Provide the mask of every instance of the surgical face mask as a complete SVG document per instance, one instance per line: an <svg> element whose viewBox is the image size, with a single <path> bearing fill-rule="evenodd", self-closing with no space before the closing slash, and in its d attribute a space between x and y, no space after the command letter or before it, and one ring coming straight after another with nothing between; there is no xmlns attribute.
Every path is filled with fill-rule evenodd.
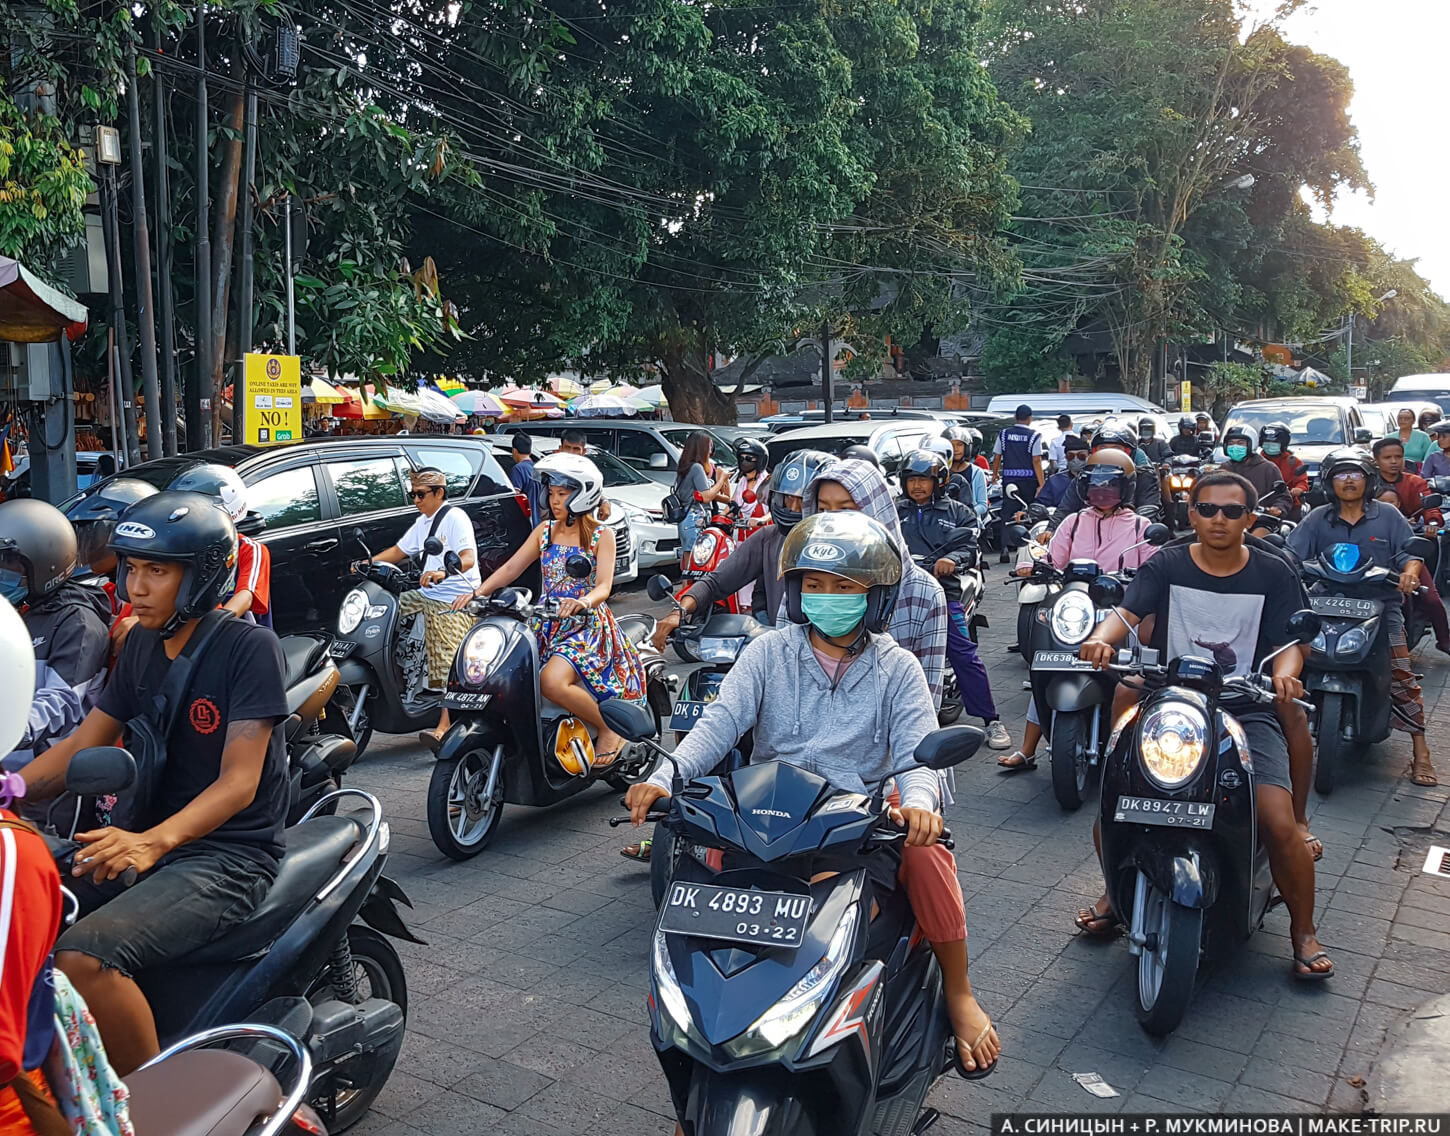
<svg viewBox="0 0 1450 1136"><path fill-rule="evenodd" d="M803 613L811 625L824 635L831 638L841 637L855 629L865 617L868 594L835 594L803 593L801 599Z"/></svg>
<svg viewBox="0 0 1450 1136"><path fill-rule="evenodd" d="M1244 460L1247 457L1248 449L1245 445L1236 444L1225 447L1225 451L1229 459L1236 462Z"/></svg>
<svg viewBox="0 0 1450 1136"><path fill-rule="evenodd" d="M1079 473L1086 467L1087 461L1086 457L1069 457L1067 460L1067 468L1071 474L1075 475Z"/></svg>
<svg viewBox="0 0 1450 1136"><path fill-rule="evenodd" d="M1275 442L1264 442L1263 447L1264 453L1271 456L1279 456L1282 452L1282 444Z"/></svg>
<svg viewBox="0 0 1450 1136"><path fill-rule="evenodd" d="M0 595L14 605L18 605L25 600L28 594L28 586L26 573L11 566L0 566Z"/></svg>

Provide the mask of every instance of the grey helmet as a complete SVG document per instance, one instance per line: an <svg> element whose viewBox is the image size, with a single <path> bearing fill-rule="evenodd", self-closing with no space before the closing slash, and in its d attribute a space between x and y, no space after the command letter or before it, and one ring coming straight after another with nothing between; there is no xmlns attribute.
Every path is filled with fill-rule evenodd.
<svg viewBox="0 0 1450 1136"><path fill-rule="evenodd" d="M869 633L885 632L897 599L903 571L900 549L892 535L878 522L855 509L812 514L793 527L782 546L778 574L785 582L786 613L794 624L808 623L802 608L802 573L813 571L836 575L868 588L867 608L862 624Z"/></svg>
<svg viewBox="0 0 1450 1136"><path fill-rule="evenodd" d="M806 488L821 469L836 460L831 454L814 450L801 450L790 454L772 470L767 489L768 506L775 525L783 532L788 532L801 521L801 512L786 507L786 497L804 498Z"/></svg>
<svg viewBox="0 0 1450 1136"><path fill-rule="evenodd" d="M52 594L70 578L77 564L77 541L70 521L54 506L35 498L18 498L0 503L0 595L17 606L38 601Z"/></svg>

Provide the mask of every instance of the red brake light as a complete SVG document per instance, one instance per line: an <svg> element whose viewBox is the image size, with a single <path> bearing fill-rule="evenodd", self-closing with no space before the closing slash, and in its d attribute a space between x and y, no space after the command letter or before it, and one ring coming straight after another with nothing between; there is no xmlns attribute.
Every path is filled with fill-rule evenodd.
<svg viewBox="0 0 1450 1136"><path fill-rule="evenodd" d="M532 521L532 508L528 496L521 491L516 490L515 495L516 500L520 506L527 520Z"/></svg>

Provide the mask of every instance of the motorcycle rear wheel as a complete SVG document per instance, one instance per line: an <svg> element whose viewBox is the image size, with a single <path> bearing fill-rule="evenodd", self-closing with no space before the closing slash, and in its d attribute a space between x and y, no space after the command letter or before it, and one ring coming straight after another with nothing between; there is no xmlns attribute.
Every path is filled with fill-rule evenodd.
<svg viewBox="0 0 1450 1136"><path fill-rule="evenodd" d="M496 831L503 808L503 773L501 769L492 801L484 802L482 798L493 756L492 750L472 750L455 760L436 762L430 778L427 799L427 817L430 834L436 846L449 858L461 861L470 859L483 851Z"/></svg>
<svg viewBox="0 0 1450 1136"><path fill-rule="evenodd" d="M1138 995L1136 1011L1141 1026L1151 1035L1162 1036L1171 1032L1180 1024L1193 995L1202 938L1203 910L1179 905L1146 881L1143 890L1145 909L1141 922L1148 940L1138 958Z"/></svg>
<svg viewBox="0 0 1450 1136"><path fill-rule="evenodd" d="M1083 802L1089 777L1089 766L1087 754L1087 739L1088 713L1083 711L1066 711L1052 714L1050 749L1050 762L1054 794L1061 808L1069 812L1077 810Z"/></svg>

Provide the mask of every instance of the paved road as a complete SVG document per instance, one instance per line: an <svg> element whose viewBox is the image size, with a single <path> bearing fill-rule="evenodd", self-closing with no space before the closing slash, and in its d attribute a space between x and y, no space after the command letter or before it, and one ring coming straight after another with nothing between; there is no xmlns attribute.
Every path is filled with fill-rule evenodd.
<svg viewBox="0 0 1450 1136"><path fill-rule="evenodd" d="M1410 746L1398 736L1345 776L1334 797L1311 802L1313 827L1327 846L1318 874L1320 936L1338 966L1331 983L1306 987L1290 981L1288 919L1281 907L1236 958L1203 978L1184 1025L1166 1042L1148 1038L1132 1017L1135 971L1121 939L1108 945L1075 937L1071 914L1100 891L1091 841L1092 807L1064 815L1053 799L1045 771L1000 777L987 750L959 772L959 801L948 811L967 907L972 976L981 1000L998 1024L1005 1048L1001 1069L982 1083L943 1079L929 1102L944 1114L937 1133L964 1133L987 1126L992 1111L1355 1110L1386 1030L1413 1006L1450 989L1450 881L1420 874L1428 844L1450 844L1445 789L1415 789L1404 777ZM617 855L623 835L604 823L617 809L616 795L594 790L550 811L510 807L488 852L466 865L442 860L427 835L424 805L430 762L415 740L383 738L358 769L354 783L380 795L394 832L389 869L416 902L411 921L429 945L402 944L411 993L408 1039L395 1074L358 1133L640 1135L674 1131L666 1089L648 1041L645 1001L652 916L645 870ZM1017 741L1026 707L1022 664L1010 652L1016 595L992 566L983 649L1001 711ZM1433 740L1446 737L1450 704L1442 706L1449 660L1429 650L1421 658ZM1101 1101L1076 1085L1070 1073L1098 1072L1121 1095ZM617 598L617 610L645 610L649 603L638 586Z"/></svg>

